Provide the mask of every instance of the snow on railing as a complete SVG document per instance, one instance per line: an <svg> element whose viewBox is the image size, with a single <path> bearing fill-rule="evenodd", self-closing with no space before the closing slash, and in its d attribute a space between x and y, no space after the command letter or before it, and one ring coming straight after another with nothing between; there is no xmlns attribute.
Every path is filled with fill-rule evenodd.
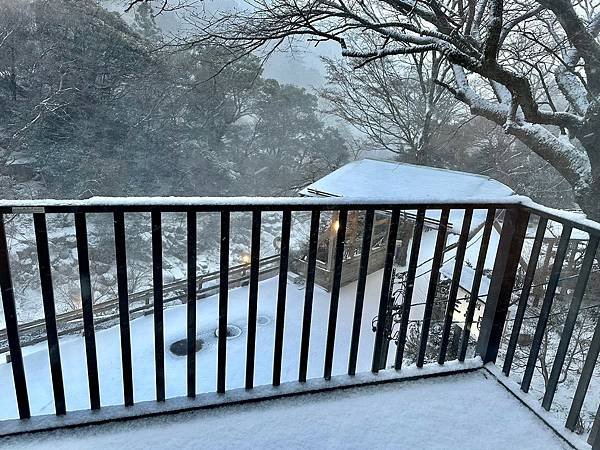
<svg viewBox="0 0 600 450"><path fill-rule="evenodd" d="M334 205L341 206L364 205L413 205L417 206L431 203L441 206L450 204L477 205L499 204L506 205L518 205L530 199L526 197L517 195L494 198L486 196L480 198L472 197L465 199L457 198L454 202L450 202L446 199L438 200L432 196L421 197L417 194L409 197L390 200L389 198L362 198L358 197L346 198L342 197L328 198L304 197L245 197L241 196L223 197L184 197L178 196L156 197L95 197L79 200L48 199L16 200L0 200L0 208L22 207L26 208L45 207L49 208L60 207L72 207L76 208L97 207L148 207L159 206L163 207L178 206L213 207L227 206L236 207L296 206L321 206Z"/></svg>

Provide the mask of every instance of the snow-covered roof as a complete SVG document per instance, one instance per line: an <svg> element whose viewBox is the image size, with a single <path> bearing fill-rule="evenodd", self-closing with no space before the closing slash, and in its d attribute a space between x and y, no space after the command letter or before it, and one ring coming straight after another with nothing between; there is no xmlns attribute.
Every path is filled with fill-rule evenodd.
<svg viewBox="0 0 600 450"><path fill-rule="evenodd" d="M469 266L463 265L459 286L466 291L470 293L471 291L475 274L475 270ZM491 281L489 277L482 275L478 296L484 296L479 299L485 303ZM440 269L440 272L445 278L452 279L454 267L454 261L447 261Z"/></svg>
<svg viewBox="0 0 600 450"><path fill-rule="evenodd" d="M469 173L389 161L370 159L363 159L347 164L313 183L300 191L300 195L318 197L339 197L374 198L402 201L417 198L426 201L458 202L476 199L486 200L495 199L499 200L515 194L509 187L489 177Z"/></svg>
<svg viewBox="0 0 600 450"><path fill-rule="evenodd" d="M551 220L547 222L546 230L544 236L545 239L556 239L560 238L562 231L562 225L559 223ZM570 240L580 240L585 241L589 240L589 234L585 231L576 228L571 229ZM537 230L537 223L536 225L528 227L526 236L528 239L532 239L536 236ZM585 215L581 213L576 213L577 221L581 221L585 219Z"/></svg>
<svg viewBox="0 0 600 450"><path fill-rule="evenodd" d="M18 152L16 152L11 154L7 163L7 165L20 165L29 164L33 162L34 162L32 158L28 155L24 153Z"/></svg>

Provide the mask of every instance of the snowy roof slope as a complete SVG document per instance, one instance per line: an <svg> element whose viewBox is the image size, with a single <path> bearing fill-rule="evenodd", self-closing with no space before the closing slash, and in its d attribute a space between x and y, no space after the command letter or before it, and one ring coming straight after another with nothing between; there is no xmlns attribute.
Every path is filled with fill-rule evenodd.
<svg viewBox="0 0 600 450"><path fill-rule="evenodd" d="M545 239L556 239L560 238L563 228L561 223L550 220L547 224L544 236ZM590 238L588 232L581 230L577 228L572 228L570 235L570 239L575 240L581 240L586 241ZM532 239L536 236L537 230L537 225L533 226L529 225L526 236L528 239ZM585 215L581 214L573 213L578 215L579 221L585 220Z"/></svg>
<svg viewBox="0 0 600 450"><path fill-rule="evenodd" d="M464 265L462 271L459 284L461 288L470 293L471 291L475 274L475 270L468 266ZM491 280L488 276L482 275L479 292L479 296L486 296L488 293ZM440 273L449 279L452 279L454 267L454 261L449 261L440 268ZM481 301L486 302L484 297Z"/></svg>
<svg viewBox="0 0 600 450"><path fill-rule="evenodd" d="M499 182L488 177L474 174L396 162L371 159L365 159L349 163L313 183L299 192L303 196L329 196L366 198L373 197L398 201L416 198L432 201L459 202L469 199L500 199L515 194L510 188Z"/></svg>

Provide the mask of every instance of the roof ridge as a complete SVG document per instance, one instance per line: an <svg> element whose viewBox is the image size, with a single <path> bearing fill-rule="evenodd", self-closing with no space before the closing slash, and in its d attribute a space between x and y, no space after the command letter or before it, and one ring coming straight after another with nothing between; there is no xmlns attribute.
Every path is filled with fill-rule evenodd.
<svg viewBox="0 0 600 450"><path fill-rule="evenodd" d="M506 186L505 184L492 177L486 175L463 171L430 166L426 165L415 164L406 162L388 160L372 157L366 157L361 159L353 161L349 163L359 162L367 160L391 164L396 165L411 166L412 167L430 169L445 172L458 174L471 176L481 178L488 180L494 181L503 185Z"/></svg>

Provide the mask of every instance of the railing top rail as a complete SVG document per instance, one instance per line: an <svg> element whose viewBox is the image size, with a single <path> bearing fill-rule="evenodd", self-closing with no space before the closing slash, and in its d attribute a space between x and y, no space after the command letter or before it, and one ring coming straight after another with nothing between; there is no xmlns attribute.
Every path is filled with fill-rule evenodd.
<svg viewBox="0 0 600 450"><path fill-rule="evenodd" d="M18 209L44 208L49 212L58 209L92 209L103 208L112 210L119 208L125 209L178 208L196 208L220 210L225 209L245 210L259 208L294 208L335 207L376 207L380 206L391 207L429 207L433 208L450 207L460 208L465 207L498 205L507 206L518 204L527 197L515 196L494 198L484 197L480 198L472 197L465 199L458 199L454 202L443 201L432 197L420 197L417 193L417 197L392 199L388 198L354 198L330 197L325 198L309 197L157 197L94 197L82 200L58 199L23 200L0 200L0 211L4 212L8 209Z"/></svg>
<svg viewBox="0 0 600 450"><path fill-rule="evenodd" d="M157 210L167 212L184 212L189 211L208 212L231 211L276 211L284 209L303 210L312 210L316 208L323 210L346 209L387 209L391 208L414 209L421 207L429 209L502 208L521 206L533 213L580 229L589 233L596 234L600 233L600 223L587 219L580 214L547 207L536 203L527 197L516 195L498 198L481 198L473 197L449 202L430 197L421 197L417 195L410 198L385 199L369 198L353 198L279 197L96 197L81 200L59 199L19 200L0 200L0 213L34 213L38 212L55 213L96 212L149 212Z"/></svg>
<svg viewBox="0 0 600 450"><path fill-rule="evenodd" d="M594 221L586 218L582 213L579 213L547 207L534 202L530 199L526 197L521 197L520 205L530 212L541 217L558 222L564 225L569 225L573 227L584 231L596 236L600 236L600 223Z"/></svg>

